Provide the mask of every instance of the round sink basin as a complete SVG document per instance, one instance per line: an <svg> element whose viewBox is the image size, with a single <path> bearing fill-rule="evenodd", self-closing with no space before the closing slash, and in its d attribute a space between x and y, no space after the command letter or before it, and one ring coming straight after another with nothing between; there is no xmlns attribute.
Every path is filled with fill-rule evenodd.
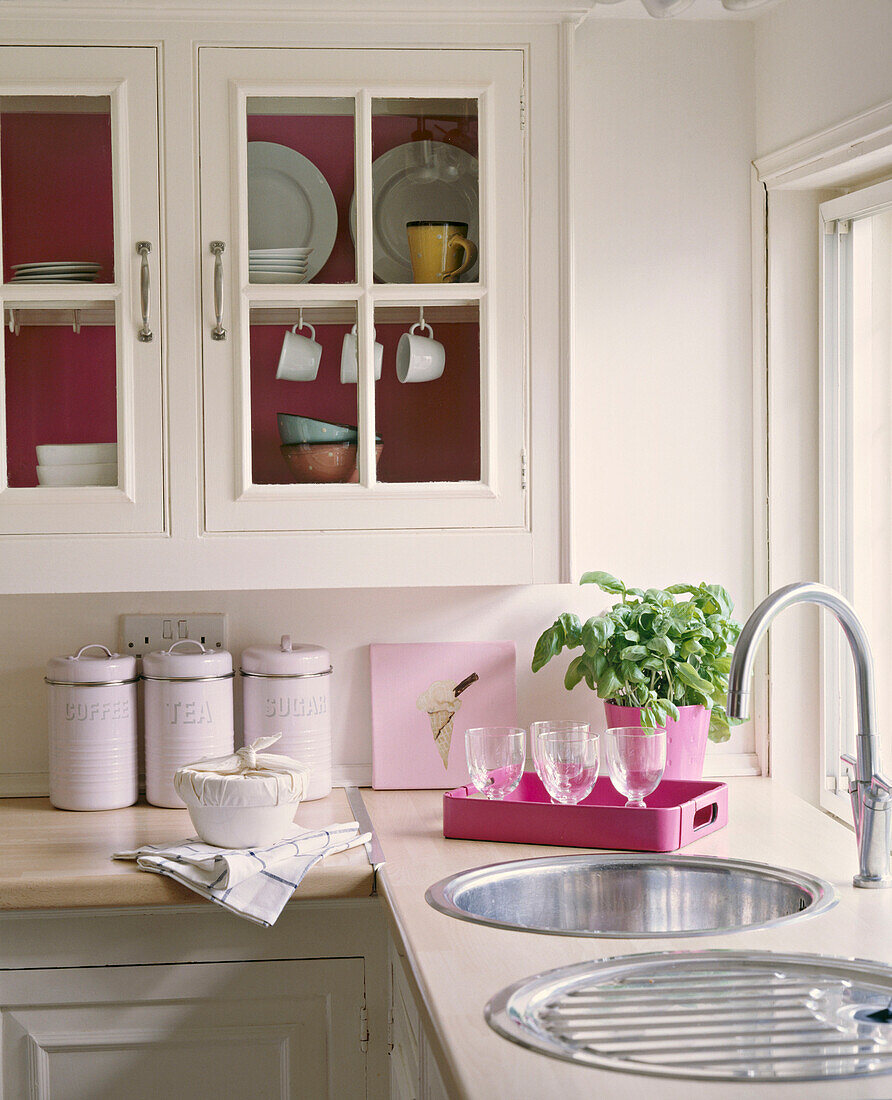
<svg viewBox="0 0 892 1100"><path fill-rule="evenodd" d="M460 872L429 887L426 901L437 910L460 919L512 930L575 936L648 939L718 934L769 927L827 911L839 900L831 883L809 874L748 861L652 854L584 854L497 863Z"/></svg>

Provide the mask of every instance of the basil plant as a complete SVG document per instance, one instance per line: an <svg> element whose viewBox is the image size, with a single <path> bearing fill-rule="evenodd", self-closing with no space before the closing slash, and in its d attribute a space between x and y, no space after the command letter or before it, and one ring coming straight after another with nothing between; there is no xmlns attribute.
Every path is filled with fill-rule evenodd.
<svg viewBox="0 0 892 1100"><path fill-rule="evenodd" d="M711 710L709 737L714 743L728 740L730 723L725 711L732 650L741 628L730 616L734 606L725 588L717 585L676 584L665 590L630 588L607 572L586 572L579 583L597 585L602 591L622 597L612 608L582 624L577 615L565 612L538 639L531 665L535 673L565 648L583 650L569 662L564 681L568 691L583 681L604 700L624 706L641 708L643 724L663 726L668 718L679 719L678 706L701 704Z"/></svg>

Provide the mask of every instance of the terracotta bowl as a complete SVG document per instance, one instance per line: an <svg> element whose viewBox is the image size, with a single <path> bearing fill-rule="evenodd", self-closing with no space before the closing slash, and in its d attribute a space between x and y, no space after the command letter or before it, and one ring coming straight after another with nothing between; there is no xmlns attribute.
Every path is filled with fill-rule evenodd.
<svg viewBox="0 0 892 1100"><path fill-rule="evenodd" d="M359 474L357 463L357 444L353 443L325 444L303 444L283 445L280 449L292 473L294 481L298 483L331 483L358 482ZM376 447L376 463L383 449L383 445L379 443Z"/></svg>

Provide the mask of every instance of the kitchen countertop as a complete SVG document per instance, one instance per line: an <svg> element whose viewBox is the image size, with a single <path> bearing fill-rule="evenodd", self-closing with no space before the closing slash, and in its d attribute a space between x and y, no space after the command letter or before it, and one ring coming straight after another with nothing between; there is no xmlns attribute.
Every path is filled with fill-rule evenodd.
<svg viewBox="0 0 892 1100"><path fill-rule="evenodd" d="M134 862L111 860L111 852L135 849L145 843L162 843L196 835L187 811L154 807L143 803L113 811L73 812L54 809L46 798L0 799L0 911L172 905L193 904L205 907L208 903L188 888L164 876L139 871ZM308 872L294 898L307 900L370 897L374 888L374 873L363 846L328 857ZM312 828L355 819L343 789L335 789L326 798L300 804L296 817L297 825Z"/></svg>
<svg viewBox="0 0 892 1100"><path fill-rule="evenodd" d="M747 859L810 872L828 880L838 889L839 903L828 912L773 929L667 940L578 938L515 932L468 923L433 911L423 899L426 886L456 871L492 862L573 851L569 849L443 839L441 792L362 791L387 861L379 874L378 888L388 904L393 927L421 998L441 1067L457 1100L490 1100L494 1095L519 1100L572 1100L584 1097L639 1098L643 1092L660 1100L727 1100L755 1095L788 1098L885 1098L892 1096L892 1075L841 1081L754 1085L653 1078L564 1063L510 1043L493 1032L484 1021L482 1009L491 996L509 984L545 970L597 958L642 952L724 949L814 953L875 959L892 965L892 890L860 890L851 885L857 862L854 835L841 824L764 778L730 779L729 826L683 848L683 853Z"/></svg>

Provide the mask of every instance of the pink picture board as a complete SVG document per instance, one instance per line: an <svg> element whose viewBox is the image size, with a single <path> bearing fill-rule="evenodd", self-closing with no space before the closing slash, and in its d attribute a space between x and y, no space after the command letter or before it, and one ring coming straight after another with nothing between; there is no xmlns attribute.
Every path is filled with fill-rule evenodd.
<svg viewBox="0 0 892 1100"><path fill-rule="evenodd" d="M467 729L482 726L516 726L516 651L514 642L470 642L466 643L430 643L374 644L370 645L373 763L373 787L377 789L449 789L470 782L465 756L464 735Z"/></svg>

